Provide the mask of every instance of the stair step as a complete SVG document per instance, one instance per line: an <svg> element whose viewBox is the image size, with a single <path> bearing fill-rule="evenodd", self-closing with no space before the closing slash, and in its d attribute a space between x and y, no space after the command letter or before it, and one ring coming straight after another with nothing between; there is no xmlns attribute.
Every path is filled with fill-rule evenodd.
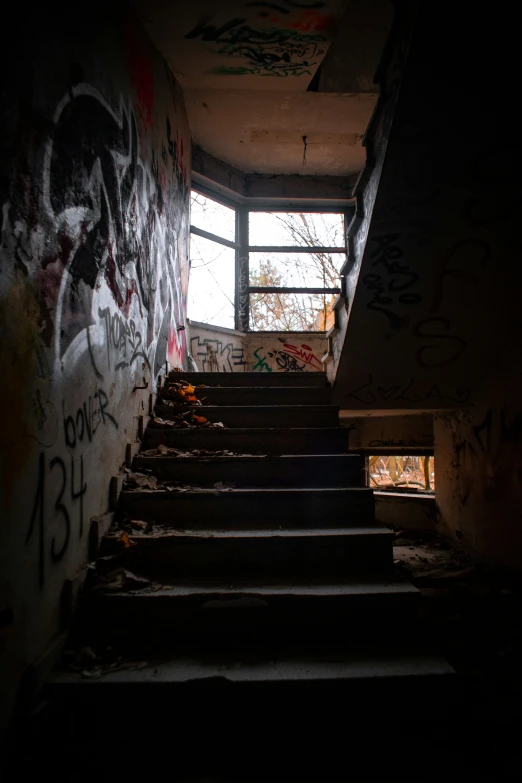
<svg viewBox="0 0 522 783"><path fill-rule="evenodd" d="M313 387L258 387L210 386L195 389L195 396L209 405L219 404L234 405L329 405L331 401L333 391L332 387L321 386ZM160 396L168 396L167 390L163 389Z"/></svg>
<svg viewBox="0 0 522 783"><path fill-rule="evenodd" d="M306 653L299 649L266 648L260 655L239 649L222 655L205 655L199 647L178 652L175 657L128 661L128 667L93 679L68 671L57 672L44 695L47 703L54 706L52 726L46 719L44 738L65 737L75 753L65 757L73 763L79 747L83 765L88 764L94 775L109 769L114 778L122 772L134 780L136 768L148 774L152 757L162 765L172 764L174 747L176 778L184 780L257 780L318 781L345 780L385 781L393 779L398 767L415 770L417 780L425 779L426 758L438 774L429 780L442 780L452 766L451 754L440 764L440 733L448 724L462 743L458 722L448 723L455 714L460 716L467 706L453 669L442 659L419 645L408 651L390 642L379 647L356 645L341 649L334 647ZM376 716L388 716L390 725L383 731L376 726ZM409 747L402 765L396 757L406 740ZM422 744L422 737L435 734L439 743ZM459 769L465 778L470 764L468 757Z"/></svg>
<svg viewBox="0 0 522 783"><path fill-rule="evenodd" d="M167 685L175 686L189 682L199 682L205 687L209 687L209 680L216 678L227 682L257 684L264 687L268 684L333 682L337 688L344 681L363 680L372 682L377 678L402 678L445 677L454 675L454 670L445 660L432 654L386 655L382 653L369 656L358 650L358 656L344 657L339 650L333 660L317 660L302 656L292 659L247 661L243 662L235 656L222 657L216 661L201 661L201 656L191 659L161 661L135 668L131 667L111 673L97 679L84 679L77 673L64 671L58 674L53 681L53 688L75 685L85 690L91 685L98 688L109 687L114 684Z"/></svg>
<svg viewBox="0 0 522 783"><path fill-rule="evenodd" d="M320 372L284 373L272 372L268 373L244 372L231 373L221 372L212 373L206 372L180 372L170 371L169 380L174 382L185 380L194 385L203 384L211 386L219 386L280 387L329 386L326 373Z"/></svg>
<svg viewBox="0 0 522 783"><path fill-rule="evenodd" d="M339 423L339 407L326 405L322 406L302 405L257 405L253 406L245 405L217 405L215 406L200 406L193 409L196 414L204 417L213 422L223 422L226 427L251 428L274 427L336 427ZM174 407L160 402L156 407L157 415L165 419L170 419L180 412Z"/></svg>
<svg viewBox="0 0 522 783"><path fill-rule="evenodd" d="M199 638L207 640L201 648L208 651L228 645L251 644L253 649L273 641L282 646L289 644L321 644L323 640L363 641L371 638L388 639L402 631L404 640L415 628L415 614L419 591L387 566L335 580L331 576L323 580L307 577L305 581L290 577L255 579L251 576L243 579L174 580L159 589L157 585L135 592L87 592L81 597L79 612L73 634L77 644L108 645L146 655Z"/></svg>
<svg viewBox="0 0 522 783"><path fill-rule="evenodd" d="M310 526L318 527L322 522L367 520L372 521L374 517L374 491L368 488L274 489L194 489L193 491L143 490L136 491L128 490L121 491L118 509L120 513L131 518L154 522L165 522L180 527L194 526L201 527L220 521L231 527L245 527L245 520L250 524L254 522L272 526L280 523L290 527L289 522L294 520L304 527Z"/></svg>
<svg viewBox="0 0 522 783"><path fill-rule="evenodd" d="M147 427L144 438L144 449L153 448L161 444L187 450L198 448L213 450L229 450L236 453L257 454L345 454L348 450L349 430L343 427L325 428L261 428L257 429L241 428L215 428L207 427L188 429L168 427Z"/></svg>
<svg viewBox="0 0 522 783"><path fill-rule="evenodd" d="M229 530L214 529L198 530L167 530L151 535L128 536L135 546L124 550L124 564L130 569L160 582L173 577L202 577L231 578L238 575L263 576L301 575L308 578L331 577L333 573L343 574L351 566L372 568L376 564L389 563L392 556L392 543L393 535L389 529L375 524L370 526L342 528L261 530L257 529ZM117 534L105 536L101 550L101 556L122 554L122 545Z"/></svg>
<svg viewBox="0 0 522 783"><path fill-rule="evenodd" d="M217 482L233 482L239 487L364 487L364 458L356 454L324 455L279 455L268 457L258 455L244 456L192 456L188 457L164 456L144 456L139 454L134 458L133 467L136 471L148 470L160 479L195 484L201 486L212 486Z"/></svg>

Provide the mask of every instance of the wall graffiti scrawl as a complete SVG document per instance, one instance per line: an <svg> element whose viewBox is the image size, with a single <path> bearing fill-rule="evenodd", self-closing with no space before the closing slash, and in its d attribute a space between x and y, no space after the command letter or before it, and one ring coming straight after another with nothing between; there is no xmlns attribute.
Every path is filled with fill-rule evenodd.
<svg viewBox="0 0 522 783"><path fill-rule="evenodd" d="M84 561L89 518L107 510L109 477L118 471L127 445L137 439L138 419L147 410L150 391L160 370L186 366L186 298L187 294L190 178L190 136L180 87L133 17L127 23L101 33L98 40L78 32L74 45L59 45L59 30L49 27L47 40L37 31L21 50L30 65L31 84L23 111L13 110L11 127L6 128L1 186L2 238L0 245L0 356L6 371L1 393L3 408L13 413L0 446L0 501L3 519L17 531L3 547L7 550L14 540L19 549L9 556L11 578L16 580L22 555L41 590ZM9 88L16 97L27 74L23 71Z"/></svg>
<svg viewBox="0 0 522 783"><path fill-rule="evenodd" d="M176 213L188 200L188 187L179 164L174 163L173 182L168 189L161 180L154 154L150 166L145 166L140 156L138 128L133 109L121 101L117 111L112 110L99 93L88 85L80 85L62 100L55 114L55 127L47 148L44 169L44 196L47 213L55 228L58 245L42 259L42 268L47 271L46 292L47 313L54 313L55 352L61 358L78 334L97 322L93 310L93 297L102 277L122 316L128 318L134 298L146 325L139 337L143 350L149 351L157 335L155 370L169 357L172 363L181 364L185 353L184 334L176 328L184 323L184 295L181 284L179 241L182 227Z"/></svg>

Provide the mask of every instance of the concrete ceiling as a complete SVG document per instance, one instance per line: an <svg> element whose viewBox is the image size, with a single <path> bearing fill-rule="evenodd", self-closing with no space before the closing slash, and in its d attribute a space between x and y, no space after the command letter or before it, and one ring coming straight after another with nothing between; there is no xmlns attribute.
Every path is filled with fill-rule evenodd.
<svg viewBox="0 0 522 783"><path fill-rule="evenodd" d="M245 171L271 174L344 175L360 170L364 164L364 153L361 138L371 116L375 101L374 96L366 94L286 93L230 91L188 90L185 95L189 120L194 140L208 152ZM306 156L304 140L302 136L306 136Z"/></svg>
<svg viewBox="0 0 522 783"><path fill-rule="evenodd" d="M363 169L365 155L361 141L378 98L372 79L392 20L392 4L387 0L247 0L238 1L196 0L181 4L172 0L135 0L135 5L145 26L183 87L193 140L206 151L244 171L265 174L346 175Z"/></svg>

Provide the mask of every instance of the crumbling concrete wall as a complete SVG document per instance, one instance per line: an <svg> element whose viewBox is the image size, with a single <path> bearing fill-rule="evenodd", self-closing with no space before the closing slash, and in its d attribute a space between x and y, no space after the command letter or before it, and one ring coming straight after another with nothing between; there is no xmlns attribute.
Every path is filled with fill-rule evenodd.
<svg viewBox="0 0 522 783"><path fill-rule="evenodd" d="M0 199L2 210L2 242L0 250L0 354L3 373L0 395L4 423L0 451L0 589L1 643L0 701L12 704L19 679L60 629L59 603L63 585L86 561L90 518L107 510L110 478L124 461L126 444L136 441L138 417L146 413L157 376L166 367L186 365L185 304L187 286L190 174L190 139L181 92L172 75L131 14L90 7L79 26L77 19L46 6L40 14L26 18L15 47L3 42L2 119L3 133L0 152Z"/></svg>

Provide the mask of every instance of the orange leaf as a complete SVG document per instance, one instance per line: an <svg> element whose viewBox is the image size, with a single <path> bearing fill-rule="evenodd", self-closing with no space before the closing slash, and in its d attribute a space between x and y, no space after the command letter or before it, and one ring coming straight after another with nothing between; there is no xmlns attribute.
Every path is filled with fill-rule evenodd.
<svg viewBox="0 0 522 783"><path fill-rule="evenodd" d="M197 397L195 395L191 395L186 397L186 401L189 402L194 403L198 401Z"/></svg>
<svg viewBox="0 0 522 783"><path fill-rule="evenodd" d="M207 420L205 417L201 416L194 415L194 417L193 417L196 422L200 424L207 422Z"/></svg>
<svg viewBox="0 0 522 783"><path fill-rule="evenodd" d="M120 536L119 536L117 540L123 544L125 549L126 548L130 548L134 546L136 546L136 542L130 540L128 535L126 532L122 532Z"/></svg>

